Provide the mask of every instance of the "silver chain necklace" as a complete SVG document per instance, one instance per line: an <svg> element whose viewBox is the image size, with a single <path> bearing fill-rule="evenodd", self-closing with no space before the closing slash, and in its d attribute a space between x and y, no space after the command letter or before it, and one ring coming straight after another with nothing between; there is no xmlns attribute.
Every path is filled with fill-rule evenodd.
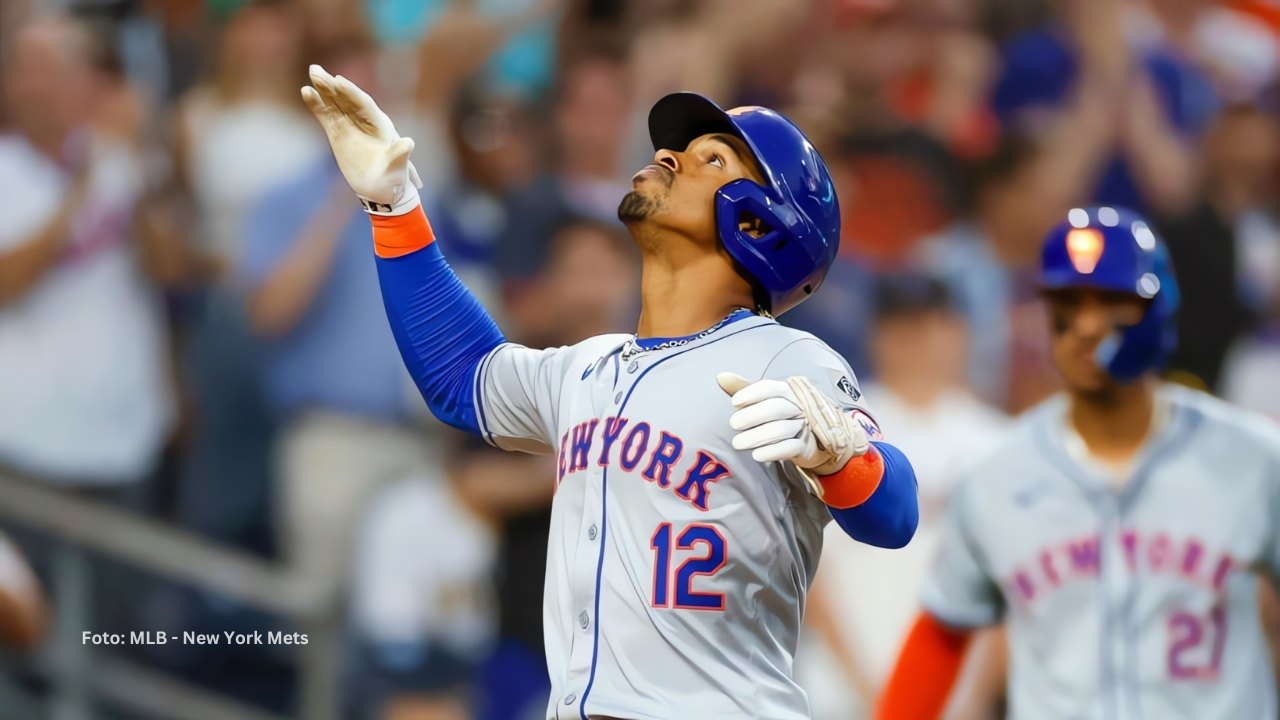
<svg viewBox="0 0 1280 720"><path fill-rule="evenodd" d="M722 328L729 320L742 311L751 311L747 308L739 307L731 311L715 324L691 336L668 340L649 348L642 348L636 341L635 337L627 341L627 345L621 353L621 360L625 362L630 360L638 354L663 350L681 346L700 340Z"/></svg>

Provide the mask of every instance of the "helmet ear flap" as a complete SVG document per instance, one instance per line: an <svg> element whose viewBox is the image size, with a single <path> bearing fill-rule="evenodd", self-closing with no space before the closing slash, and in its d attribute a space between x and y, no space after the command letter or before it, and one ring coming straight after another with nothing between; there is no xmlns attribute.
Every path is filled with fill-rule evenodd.
<svg viewBox="0 0 1280 720"><path fill-rule="evenodd" d="M786 292L770 292L769 309L777 315L818 289L829 263L824 259L811 257L802 240L811 231L803 217L787 204L775 199L765 188L750 180L740 179L727 184L716 193L716 221L718 235L727 252L745 270L748 277L763 288L791 288Z"/></svg>
<svg viewBox="0 0 1280 720"><path fill-rule="evenodd" d="M1160 365L1171 348L1172 321L1163 314L1153 301L1138 323L1115 332L1098 347L1097 361L1114 378L1122 382L1131 382L1149 370Z"/></svg>
<svg viewBox="0 0 1280 720"><path fill-rule="evenodd" d="M1180 302L1179 290L1167 249L1164 245L1156 245L1151 251L1154 294L1141 320L1136 324L1119 332L1118 342L1104 343L1099 352L1109 345L1108 358L1098 358L1112 376L1123 382L1131 382L1148 370L1162 366L1177 345L1176 315ZM1144 294L1146 287L1139 287L1139 295Z"/></svg>

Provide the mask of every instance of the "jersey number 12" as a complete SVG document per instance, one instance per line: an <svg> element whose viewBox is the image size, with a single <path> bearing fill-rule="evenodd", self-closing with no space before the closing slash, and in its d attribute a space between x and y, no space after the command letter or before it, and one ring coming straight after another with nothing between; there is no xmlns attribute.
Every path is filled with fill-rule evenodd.
<svg viewBox="0 0 1280 720"><path fill-rule="evenodd" d="M723 610L725 606L725 594L720 592L700 592L692 589L695 577L713 575L727 563L726 540L718 529L711 525L700 523L689 524L676 536L674 549L672 543L674 532L671 523L660 523L651 539L651 547L655 555L652 606L659 608L706 610ZM691 551L678 566L673 575L671 570L673 550Z"/></svg>

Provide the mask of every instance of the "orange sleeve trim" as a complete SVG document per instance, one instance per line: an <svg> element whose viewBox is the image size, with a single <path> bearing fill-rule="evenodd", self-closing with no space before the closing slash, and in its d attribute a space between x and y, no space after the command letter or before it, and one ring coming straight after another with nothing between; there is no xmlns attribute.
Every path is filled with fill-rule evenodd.
<svg viewBox="0 0 1280 720"><path fill-rule="evenodd" d="M965 651L969 637L968 633L949 628L926 613L922 613L908 635L893 671L877 704L874 720L937 720L944 711L963 664Z"/></svg>
<svg viewBox="0 0 1280 720"><path fill-rule="evenodd" d="M400 215L390 216L370 214L372 224L375 255L389 259L398 258L426 247L435 241L434 233L422 207L417 205L411 212Z"/></svg>
<svg viewBox="0 0 1280 720"><path fill-rule="evenodd" d="M865 503L878 488L884 474L884 464L879 450L872 444L867 452L853 458L840 470L832 474L818 477L823 489L823 502L832 507L839 509L848 509Z"/></svg>

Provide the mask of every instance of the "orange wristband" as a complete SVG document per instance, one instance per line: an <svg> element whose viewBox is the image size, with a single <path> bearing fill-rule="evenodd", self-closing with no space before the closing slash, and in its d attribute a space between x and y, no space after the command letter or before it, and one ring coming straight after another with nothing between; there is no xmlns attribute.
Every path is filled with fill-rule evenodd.
<svg viewBox="0 0 1280 720"><path fill-rule="evenodd" d="M433 231L422 207L418 206L408 213L392 216L370 214L373 231L374 248L376 256L389 259L398 258L426 247L436 240Z"/></svg>
<svg viewBox="0 0 1280 720"><path fill-rule="evenodd" d="M832 507L839 509L848 509L862 504L868 500L878 487L884 475L884 461L875 445L871 445L867 452L853 458L840 470L833 474L818 476L823 489L823 502Z"/></svg>

